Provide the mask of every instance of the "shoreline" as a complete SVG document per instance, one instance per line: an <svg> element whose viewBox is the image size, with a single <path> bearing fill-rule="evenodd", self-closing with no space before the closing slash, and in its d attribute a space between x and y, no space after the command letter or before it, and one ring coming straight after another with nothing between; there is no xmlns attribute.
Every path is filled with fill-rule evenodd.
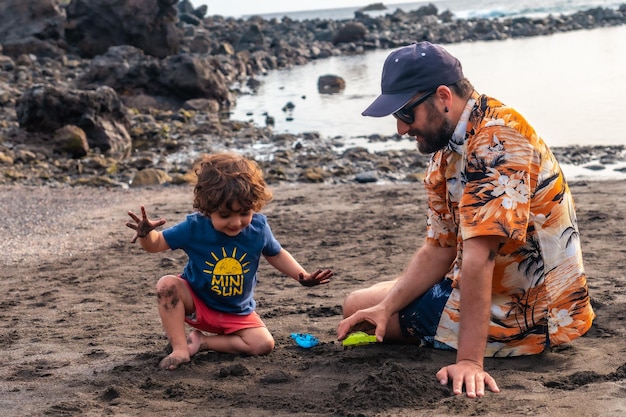
<svg viewBox="0 0 626 417"><path fill-rule="evenodd" d="M429 158L415 152L384 151L373 153L361 146L349 147L344 145L350 138L321 138L317 132L275 133L270 126L261 127L229 117L229 108L244 88L254 90L265 72L310 63L320 58L365 53L370 50L398 46L415 40L415 24L423 28L425 39L446 44L464 41L486 41L626 24L626 4L616 9L593 9L566 16L510 21L498 19L461 20L430 5L417 10L374 18L359 15L348 21L267 21L257 16L246 20L209 16L189 4L163 5L156 17L152 8L138 10L97 8L107 0L93 0L94 9L84 10L68 6L66 12L49 18L58 25L43 34L37 13L25 11L19 0L8 0L0 5L0 20L5 19L8 28L24 19L19 28L25 32L23 40L0 34L0 184L21 184L35 186L78 186L114 188L185 183L198 153L236 150L258 160L270 182L325 183L363 181L416 181ZM172 44L163 45L163 33L146 32L141 45L120 45L117 37L94 36L90 19L118 22L127 31L155 28L177 34ZM581 148L568 147L561 152L560 162L578 167L596 157L605 167L625 159L623 147L584 147L590 154L582 155ZM368 143L398 140L396 136L370 135Z"/></svg>
<svg viewBox="0 0 626 417"><path fill-rule="evenodd" d="M3 237L0 243L4 266L15 266L24 262L39 262L51 257L71 258L82 251L97 251L99 243L93 236L97 228L96 236L112 236L120 232L124 237L127 210L137 211L141 204L150 205L164 199L180 201L185 211L192 211L190 198L193 188L189 184L164 185L136 188L124 188L52 186L35 186L19 184L0 185L0 201L5 202L0 209L0 216L3 220L1 229ZM380 181L367 183L349 182L323 183L297 183L281 182L268 184L279 200L286 196L301 193L320 196L323 200L328 196L338 194L354 195L354 190L409 190L417 196L421 196L424 190L421 183L402 181ZM621 179L600 179L583 178L567 180L578 206L577 191L581 193L598 186L605 190L626 188L626 182ZM276 204L273 200L264 211L272 212ZM111 213L111 207L121 207L117 213ZM117 224L110 223L113 218L117 219ZM341 202L340 208L349 203ZM77 226L77 214L81 218ZM26 222L23 213L28 213ZM55 213L50 219L50 213Z"/></svg>

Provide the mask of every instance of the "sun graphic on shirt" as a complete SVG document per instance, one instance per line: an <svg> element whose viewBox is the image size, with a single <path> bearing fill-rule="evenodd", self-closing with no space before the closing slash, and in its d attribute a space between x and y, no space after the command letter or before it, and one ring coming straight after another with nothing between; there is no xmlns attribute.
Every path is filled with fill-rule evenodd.
<svg viewBox="0 0 626 417"><path fill-rule="evenodd" d="M249 264L249 262L243 262L247 255L245 253L237 259L237 248L234 248L230 256L227 254L225 248L222 249L221 257L211 251L211 256L215 262L207 261L205 263L213 269L205 269L203 272L217 276L240 276L250 271L246 268Z"/></svg>
<svg viewBox="0 0 626 417"><path fill-rule="evenodd" d="M237 257L237 250L235 247L230 256L227 254L226 249L222 247L221 258L218 254L211 252L212 261L208 260L204 262L212 269L205 269L203 272L210 275L210 290L215 294L222 297L239 297L243 295L244 289L245 274L251 270L247 266L251 263L244 260L248 254Z"/></svg>

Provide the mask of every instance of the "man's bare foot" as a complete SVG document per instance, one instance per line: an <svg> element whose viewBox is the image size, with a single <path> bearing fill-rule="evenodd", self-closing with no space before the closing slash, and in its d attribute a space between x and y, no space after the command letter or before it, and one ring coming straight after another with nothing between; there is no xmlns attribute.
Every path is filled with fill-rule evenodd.
<svg viewBox="0 0 626 417"><path fill-rule="evenodd" d="M172 370L176 369L179 365L190 362L190 357L184 357L174 356L174 352L163 359L160 361L159 367L164 370Z"/></svg>
<svg viewBox="0 0 626 417"><path fill-rule="evenodd" d="M192 356L196 354L200 349L202 345L203 337L203 333L198 330L192 330L187 337L188 348L189 350L189 355Z"/></svg>

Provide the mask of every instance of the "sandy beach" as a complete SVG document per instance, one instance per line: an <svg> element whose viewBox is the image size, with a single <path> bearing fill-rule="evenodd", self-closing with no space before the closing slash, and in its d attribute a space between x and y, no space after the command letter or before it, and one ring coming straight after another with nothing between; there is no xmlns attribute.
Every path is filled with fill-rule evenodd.
<svg viewBox="0 0 626 417"><path fill-rule="evenodd" d="M378 344L344 349L335 336L343 299L348 292L398 275L424 237L425 197L421 184L273 184L275 199L264 209L276 237L307 269L332 268L336 275L331 284L309 290L262 263L256 295L258 311L277 340L274 352L262 358L203 352L174 372L158 370L158 363L168 349L156 308L155 283L161 275L180 272L186 260L183 252L147 253L129 242L133 232L125 227L128 210L137 211L142 203L153 217L164 217L173 225L191 211L191 187L175 186L125 190L113 189L0 186L1 251L4 277L1 282L0 309L3 359L0 365L0 408L5 416L151 416L162 415L207 416L527 416L614 416L626 414L626 275L626 240L623 224L626 213L626 181L573 182L590 291L597 318L589 334L571 344L533 357L486 360L486 368L497 380L503 392L478 399L455 397L435 380L435 371L454 360L454 354L422 347ZM322 343L310 349L299 348L289 335L293 333L313 333Z"/></svg>

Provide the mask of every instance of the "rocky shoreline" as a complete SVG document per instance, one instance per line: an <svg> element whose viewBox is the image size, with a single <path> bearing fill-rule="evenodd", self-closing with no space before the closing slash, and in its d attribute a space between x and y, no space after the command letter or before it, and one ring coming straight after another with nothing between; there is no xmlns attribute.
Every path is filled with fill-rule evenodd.
<svg viewBox="0 0 626 417"><path fill-rule="evenodd" d="M419 39L442 43L544 35L558 32L626 24L626 3L616 9L597 8L565 16L537 18L459 20L432 5L410 12L399 10L376 19L358 11L353 19L344 21L273 19L269 22L257 16L243 20L206 15L206 7L194 8L189 1L165 0L138 0L140 13L123 0L29 0L5 0L0 7L0 185L124 187L159 184L178 184L190 181L189 171L198 153L232 149L254 157L263 167L270 182L326 182L417 181L429 158L416 152L396 151L370 152L365 147L347 148L341 138L322 138L318 133L276 134L270 124L261 127L229 118L229 110L241 92L254 92L263 73L337 55L360 54L372 49L396 47ZM577 165L599 160L600 166L626 161L624 146L555 148L555 152L563 163ZM367 141L400 141L400 137L371 135Z"/></svg>

